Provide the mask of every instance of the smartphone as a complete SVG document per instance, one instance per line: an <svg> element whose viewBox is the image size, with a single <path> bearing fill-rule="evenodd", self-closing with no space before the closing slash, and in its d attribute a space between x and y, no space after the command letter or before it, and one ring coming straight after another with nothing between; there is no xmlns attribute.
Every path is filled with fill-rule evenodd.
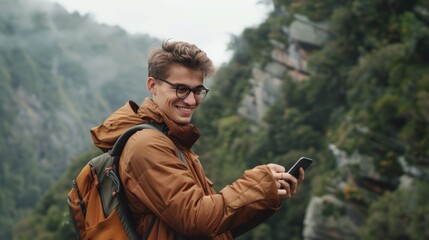
<svg viewBox="0 0 429 240"><path fill-rule="evenodd" d="M289 170L288 173L292 175L296 178L298 179L300 174L299 171L299 169L302 167L305 171L313 162L313 160L309 158L305 157L301 157Z"/></svg>

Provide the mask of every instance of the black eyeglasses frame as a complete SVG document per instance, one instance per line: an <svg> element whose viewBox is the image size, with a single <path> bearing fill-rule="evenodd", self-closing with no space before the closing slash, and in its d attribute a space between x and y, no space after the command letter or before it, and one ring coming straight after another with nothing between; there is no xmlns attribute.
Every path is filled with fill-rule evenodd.
<svg viewBox="0 0 429 240"><path fill-rule="evenodd" d="M195 99L198 101L202 101L207 95L209 91L209 89L202 85L198 86L194 88L190 88L190 87L184 84L174 84L164 79L156 77L154 77L154 79L159 80L168 84L173 87L176 91L176 94L177 98L182 99L182 100L187 98L189 96L190 92L193 92L194 94ZM180 90L186 90L186 94L184 95L180 95L179 92L180 88L183 88ZM205 94L197 94L196 91L202 91L200 92ZM203 97L198 97L198 96L202 96Z"/></svg>

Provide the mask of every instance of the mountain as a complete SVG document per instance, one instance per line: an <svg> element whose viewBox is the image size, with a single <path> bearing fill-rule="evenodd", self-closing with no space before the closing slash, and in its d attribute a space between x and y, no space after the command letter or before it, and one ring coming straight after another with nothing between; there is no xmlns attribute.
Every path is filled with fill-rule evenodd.
<svg viewBox="0 0 429 240"><path fill-rule="evenodd" d="M31 209L53 182L61 176L70 164L71 157L89 148L90 139L89 128L99 124L109 113L129 100L142 101L147 94L144 83L147 72L145 68L149 48L161 41L147 35L131 35L119 27L99 24L89 15L82 15L77 12L69 13L61 5L39 0L0 0L0 108L1 124L0 155L4 157L0 162L0 239L10 239L15 220Z"/></svg>
<svg viewBox="0 0 429 240"><path fill-rule="evenodd" d="M370 1L357 0L351 1L331 0L327 1L305 0L289 1L262 1L274 5L274 9L266 20L257 27L245 29L241 35L233 38L229 46L234 53L230 62L221 67L212 81L210 94L195 115L194 122L204 134L193 149L199 156L208 176L218 190L240 176L244 170L262 164L273 162L289 167L302 155L312 158L316 161L306 173L306 178L293 198L284 201L281 209L268 221L238 239L429 239L429 205L427 201L429 194L429 150L429 75L427 54L429 50L429 3L423 0L403 1L382 0ZM64 196L70 187L70 179L88 159L96 153L91 150L74 159L62 177L45 194L31 213L20 221L14 233L15 239L73 239Z"/></svg>

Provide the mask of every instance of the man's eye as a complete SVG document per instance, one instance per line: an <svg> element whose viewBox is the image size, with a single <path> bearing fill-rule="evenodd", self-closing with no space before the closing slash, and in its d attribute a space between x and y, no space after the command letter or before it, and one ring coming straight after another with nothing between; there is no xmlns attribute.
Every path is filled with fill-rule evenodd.
<svg viewBox="0 0 429 240"><path fill-rule="evenodd" d="M187 93L189 91L189 87L185 86L177 86L177 92L180 93Z"/></svg>
<svg viewBox="0 0 429 240"><path fill-rule="evenodd" d="M202 87L198 88L197 87L194 91L194 94L200 94L206 89Z"/></svg>

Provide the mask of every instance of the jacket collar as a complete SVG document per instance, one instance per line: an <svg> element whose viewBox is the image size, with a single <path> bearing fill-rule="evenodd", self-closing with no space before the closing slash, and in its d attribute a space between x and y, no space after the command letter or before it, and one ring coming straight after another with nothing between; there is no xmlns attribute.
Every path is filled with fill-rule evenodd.
<svg viewBox="0 0 429 240"><path fill-rule="evenodd" d="M199 130L191 124L185 125L179 125L167 117L151 99L147 97L140 106L134 102L130 101L110 115L103 123L98 126L91 128L91 136L95 145L104 151L107 151L112 148L117 139L128 129L140 124L154 122L167 126L164 132L177 146L182 146L187 149L190 149L200 136Z"/></svg>
<svg viewBox="0 0 429 240"><path fill-rule="evenodd" d="M146 98L142 103L139 109L137 110L137 114L145 121L154 121L158 123L163 123L167 126L168 130L167 136L177 145L180 145L188 149L190 149L193 145L199 138L201 135L200 131L192 124L182 125L177 124L172 120L164 113L160 109L156 103L150 98Z"/></svg>

